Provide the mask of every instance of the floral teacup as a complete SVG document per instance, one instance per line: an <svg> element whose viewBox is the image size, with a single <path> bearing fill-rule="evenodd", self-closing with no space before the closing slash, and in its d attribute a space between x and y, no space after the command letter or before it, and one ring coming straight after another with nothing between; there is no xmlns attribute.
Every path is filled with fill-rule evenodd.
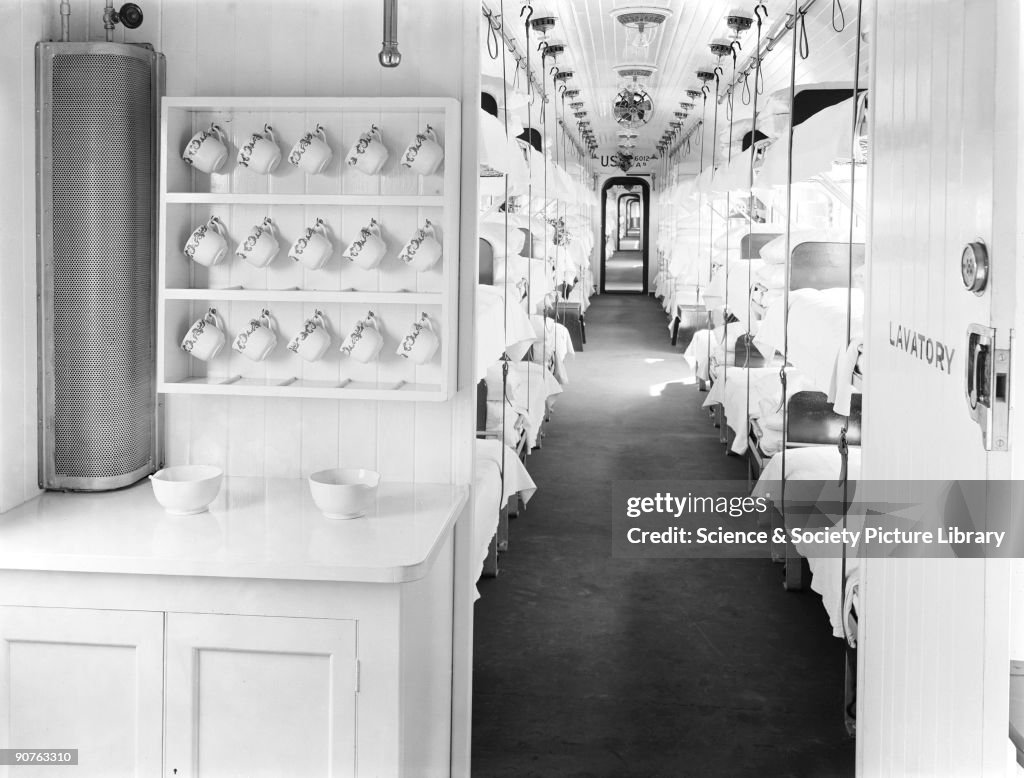
<svg viewBox="0 0 1024 778"><path fill-rule="evenodd" d="M250 320L244 330L236 336L232 348L251 360L258 362L264 360L273 350L277 343L277 335L272 316L268 309L262 309L259 316Z"/></svg>
<svg viewBox="0 0 1024 778"><path fill-rule="evenodd" d="M389 154L387 147L383 143L381 131L376 125L372 125L369 131L361 135L359 139L349 150L346 160L347 164L370 176L379 172L388 158Z"/></svg>
<svg viewBox="0 0 1024 778"><path fill-rule="evenodd" d="M266 217L259 225L255 225L250 233L238 246L235 253L247 262L255 267L260 268L267 266L274 258L279 250L280 246L275 233L275 227L270 217Z"/></svg>
<svg viewBox="0 0 1024 778"><path fill-rule="evenodd" d="M311 270L321 269L333 253L334 247L328 235L325 220L318 218L313 226L307 227L289 250L289 257Z"/></svg>
<svg viewBox="0 0 1024 778"><path fill-rule="evenodd" d="M238 152L238 164L243 167L247 167L257 173L264 174L271 173L277 167L282 155L271 126L266 124L262 133L253 133Z"/></svg>
<svg viewBox="0 0 1024 778"><path fill-rule="evenodd" d="M218 355L226 340L223 323L215 309L210 307L205 315L191 325L181 344L181 349L192 356L203 361L209 361Z"/></svg>
<svg viewBox="0 0 1024 778"><path fill-rule="evenodd" d="M374 312L370 311L365 318L356 323L355 328L345 339L340 349L342 353L361 363L368 363L376 359L383 345L383 336L380 331L378 322Z"/></svg>
<svg viewBox="0 0 1024 778"><path fill-rule="evenodd" d="M293 147L289 155L289 162L311 174L319 174L327 167L333 156L333 151L327 143L325 129L318 123L315 129L302 135Z"/></svg>
<svg viewBox="0 0 1024 778"><path fill-rule="evenodd" d="M317 309L312 317L305 320L302 330L292 339L287 348L309 362L316 362L325 354L331 343L331 338L324 313Z"/></svg>
<svg viewBox="0 0 1024 778"><path fill-rule="evenodd" d="M360 236L350 244L342 254L356 264L364 269L372 269L378 265L386 253L387 247L383 239L379 225L375 219L371 219L370 224L360 229Z"/></svg>
<svg viewBox="0 0 1024 778"><path fill-rule="evenodd" d="M421 175L430 175L436 171L444 157L444 152L432 127L428 124L423 131L417 134L413 143L408 146L403 155L401 162L402 166L409 168Z"/></svg>
<svg viewBox="0 0 1024 778"><path fill-rule="evenodd" d="M426 364L434 355L439 345L439 339L434 331L432 323L427 314L423 313L418 321L413 324L408 334L404 337L396 351L398 355L420 365Z"/></svg>
<svg viewBox="0 0 1024 778"><path fill-rule="evenodd" d="M216 173L226 160L228 155L226 135L221 127L214 123L208 129L198 132L191 138L182 155L183 161L204 173Z"/></svg>
<svg viewBox="0 0 1024 778"><path fill-rule="evenodd" d="M442 245L437 239L433 224L427 219L422 227L418 229L416 234L403 248L398 258L406 264L419 272L429 270L440 258L442 254Z"/></svg>

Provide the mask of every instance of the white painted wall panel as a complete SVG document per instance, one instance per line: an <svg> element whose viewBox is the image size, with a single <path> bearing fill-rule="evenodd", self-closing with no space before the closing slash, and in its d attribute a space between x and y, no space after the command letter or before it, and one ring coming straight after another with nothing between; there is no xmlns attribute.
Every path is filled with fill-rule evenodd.
<svg viewBox="0 0 1024 778"><path fill-rule="evenodd" d="M475 69L476 53L443 42L461 34L463 23L477 25L477 7L455 0L401 6L400 22L401 67L388 72L377 64L383 8L371 0L339 3L332 0L212 0L151 0L144 5L145 21L139 31L115 30L114 41L150 42L167 56L167 95L346 96L463 96L465 68ZM380 468L388 478L469 482L473 417L471 391L442 406L173 396L165 404L167 462L205 462L224 466L231 475L298 475L339 464ZM58 1L0 0L0 93L21 95L6 101L0 116L0 160L8 173L0 183L0 247L4 269L0 282L0 314L5 334L0 343L0 437L0 511L21 503L36 492L34 165L34 71L32 48L37 40L60 34ZM71 35L74 40L103 40L102 0L79 0L72 4ZM464 338L471 339L472 299L463 301ZM412 126L394 130L394 147ZM404 186L407 182L388 182L384 186Z"/></svg>

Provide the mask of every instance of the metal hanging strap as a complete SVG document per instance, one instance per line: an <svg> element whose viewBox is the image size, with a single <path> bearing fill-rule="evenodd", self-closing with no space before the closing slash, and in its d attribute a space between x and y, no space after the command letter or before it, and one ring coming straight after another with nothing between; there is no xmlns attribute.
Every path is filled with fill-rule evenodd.
<svg viewBox="0 0 1024 778"><path fill-rule="evenodd" d="M798 49L798 25L794 24L793 28L789 93L790 119L787 132L787 151L786 216L785 251L786 261L785 265L783 299L783 364L780 368L782 411L781 488L781 506L780 511L785 523L785 497L787 476L786 467L786 455L788 444L788 407L786 365L788 361L789 333L788 327L792 256L791 258L793 182L794 127L792 121L796 90L796 65ZM799 15L799 0L794 0L794 19Z"/></svg>

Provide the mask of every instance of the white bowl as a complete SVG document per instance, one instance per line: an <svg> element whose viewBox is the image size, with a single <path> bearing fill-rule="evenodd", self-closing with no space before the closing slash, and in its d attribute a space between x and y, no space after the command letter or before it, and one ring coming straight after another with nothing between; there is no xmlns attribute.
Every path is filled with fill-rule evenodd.
<svg viewBox="0 0 1024 778"><path fill-rule="evenodd" d="M339 469L335 468L313 473L309 478L309 484L314 504L330 519L351 519L364 515L372 502L380 481L380 476L378 472L362 469Z"/></svg>
<svg viewBox="0 0 1024 778"><path fill-rule="evenodd" d="M198 465L184 465L164 468L149 477L157 500L164 508L167 513L178 515L188 515L204 512L217 496L220 490L223 477L222 469L214 466Z"/></svg>

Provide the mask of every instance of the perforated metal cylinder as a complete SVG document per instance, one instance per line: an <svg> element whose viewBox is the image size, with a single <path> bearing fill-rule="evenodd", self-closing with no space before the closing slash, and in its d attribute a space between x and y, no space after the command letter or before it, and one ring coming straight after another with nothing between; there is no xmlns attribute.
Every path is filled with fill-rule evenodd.
<svg viewBox="0 0 1024 778"><path fill-rule="evenodd" d="M147 47L113 44L55 43L38 46L40 277L41 487L52 489L100 490L127 486L154 470L158 461L157 416L155 385L155 316L157 120L163 70L160 56Z"/></svg>

